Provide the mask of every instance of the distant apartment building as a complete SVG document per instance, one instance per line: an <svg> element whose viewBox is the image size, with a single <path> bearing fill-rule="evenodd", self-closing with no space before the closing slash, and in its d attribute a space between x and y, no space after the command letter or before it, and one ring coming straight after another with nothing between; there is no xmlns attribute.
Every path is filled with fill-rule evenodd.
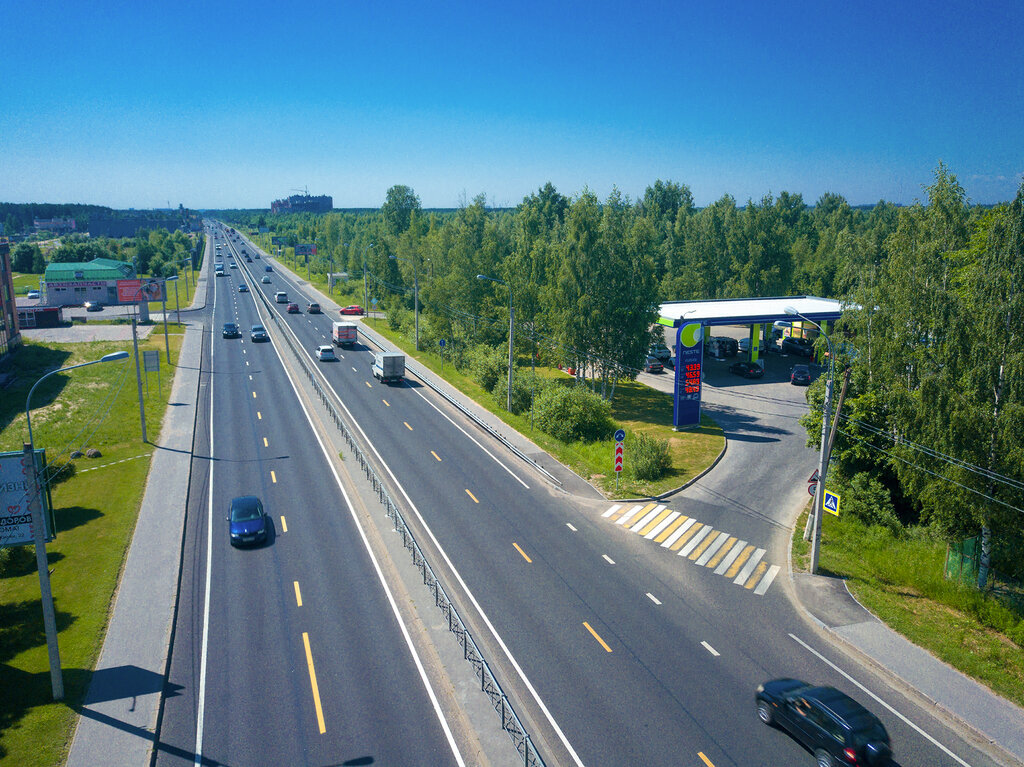
<svg viewBox="0 0 1024 767"><path fill-rule="evenodd" d="M271 208L271 214L304 212L319 213L330 212L333 208L333 199L330 195L312 196L304 193L303 195L294 195L284 199L272 201Z"/></svg>
<svg viewBox="0 0 1024 767"><path fill-rule="evenodd" d="M9 356L21 343L21 337L17 320L17 310L13 284L13 277L10 256L10 245L6 239L0 239L0 363Z"/></svg>
<svg viewBox="0 0 1024 767"><path fill-rule="evenodd" d="M141 228L150 231L160 229L190 232L199 231L202 227L201 216L180 206L176 211L172 210L163 215L150 212L125 212L115 216L106 216L94 215L89 220L89 234L93 237L102 237L119 238L134 237Z"/></svg>
<svg viewBox="0 0 1024 767"><path fill-rule="evenodd" d="M55 233L68 233L76 231L76 220L73 218L33 219L34 228L38 232L47 231Z"/></svg>

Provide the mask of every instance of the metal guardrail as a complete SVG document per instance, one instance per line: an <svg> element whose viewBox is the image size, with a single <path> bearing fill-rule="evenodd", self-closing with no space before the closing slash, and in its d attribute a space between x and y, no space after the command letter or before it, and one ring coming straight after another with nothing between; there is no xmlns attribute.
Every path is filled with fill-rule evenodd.
<svg viewBox="0 0 1024 767"><path fill-rule="evenodd" d="M501 726L509 735L526 767L545 767L545 763L535 747L532 739L494 675L480 649L433 570L396 504L392 499L384 483L359 445L353 433L335 406L331 395L323 386L292 336L291 329L283 325L262 291L255 292L264 304L281 337L285 340L324 407L342 434L391 521L402 538L403 545L410 552L413 564L421 571L423 582L433 595L435 604L445 617L449 630L456 638L463 651L463 656L473 667L481 689L488 697L494 710L501 718Z"/></svg>

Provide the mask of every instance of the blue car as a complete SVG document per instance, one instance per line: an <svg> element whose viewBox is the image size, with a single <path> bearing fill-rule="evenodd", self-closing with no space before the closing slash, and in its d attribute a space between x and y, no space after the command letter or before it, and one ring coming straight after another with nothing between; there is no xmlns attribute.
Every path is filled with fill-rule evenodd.
<svg viewBox="0 0 1024 767"><path fill-rule="evenodd" d="M243 496L232 499L228 517L230 542L232 546L255 545L266 541L269 527L268 518L258 497L254 496Z"/></svg>
<svg viewBox="0 0 1024 767"><path fill-rule="evenodd" d="M269 272L268 273L273 271L271 266L270 265L266 265L265 268L265 272Z"/></svg>

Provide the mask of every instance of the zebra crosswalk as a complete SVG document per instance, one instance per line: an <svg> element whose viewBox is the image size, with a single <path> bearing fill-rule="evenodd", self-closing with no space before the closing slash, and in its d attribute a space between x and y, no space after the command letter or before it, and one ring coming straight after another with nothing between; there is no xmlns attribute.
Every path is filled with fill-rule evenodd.
<svg viewBox="0 0 1024 767"><path fill-rule="evenodd" d="M645 504L615 504L602 513L602 517L617 525L691 561L696 565L709 569L716 575L724 577L759 596L766 594L781 568L777 565L770 565L764 561L766 550L730 534L675 511L662 504L649 503Z"/></svg>

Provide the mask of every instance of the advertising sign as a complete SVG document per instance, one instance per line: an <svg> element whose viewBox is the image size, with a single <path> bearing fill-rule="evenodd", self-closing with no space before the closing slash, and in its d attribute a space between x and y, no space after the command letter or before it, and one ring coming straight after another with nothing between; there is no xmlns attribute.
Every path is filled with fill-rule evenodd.
<svg viewBox="0 0 1024 767"><path fill-rule="evenodd" d="M29 492L32 467L26 462L24 451L0 452L0 547L30 544L34 543L32 520L32 501L37 503L41 500L43 505L44 537L47 542L53 540L54 523L48 494L45 490L36 494L36 499L31 498ZM45 469L45 449L35 449L35 456L37 477L42 477Z"/></svg>
<svg viewBox="0 0 1024 767"><path fill-rule="evenodd" d="M701 323L689 323L680 326L677 332L674 396L674 428L696 425L700 423L701 385L703 356L703 327Z"/></svg>
<svg viewBox="0 0 1024 767"><path fill-rule="evenodd" d="M289 238L286 236L271 236L271 244L275 246L287 246Z"/></svg>
<svg viewBox="0 0 1024 767"><path fill-rule="evenodd" d="M126 304L144 300L155 301L164 300L163 287L163 281L150 278L148 279L127 279L117 280L118 303ZM144 289L140 293L140 289L145 285Z"/></svg>
<svg viewBox="0 0 1024 767"><path fill-rule="evenodd" d="M312 255L316 255L316 246L312 244L297 244L295 247L295 255L298 256L303 255L307 256Z"/></svg>

